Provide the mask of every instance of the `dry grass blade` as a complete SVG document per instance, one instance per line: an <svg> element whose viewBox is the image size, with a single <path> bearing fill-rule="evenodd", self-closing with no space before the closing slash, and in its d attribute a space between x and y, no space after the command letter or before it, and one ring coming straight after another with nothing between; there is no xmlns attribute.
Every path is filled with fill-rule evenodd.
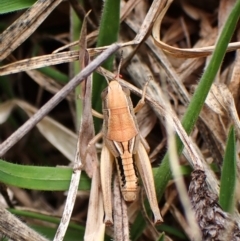
<svg viewBox="0 0 240 241"><path fill-rule="evenodd" d="M103 200L101 191L100 186L100 179L99 166L94 166L93 169L93 175L91 187L90 197L89 202L89 206L87 218L86 228L84 236L84 240L87 241L95 241L97 236L97 240L101 241L104 240L105 225L103 222L104 211L103 208Z"/></svg>
<svg viewBox="0 0 240 241"><path fill-rule="evenodd" d="M227 17L231 11L236 1L234 0L223 0L221 1L220 2L219 8L218 21L218 30L219 34L221 32L225 22L226 22Z"/></svg>
<svg viewBox="0 0 240 241"><path fill-rule="evenodd" d="M80 3L76 0L69 0L70 3L76 14L78 15L79 19L84 19L84 18L86 15L86 13L84 9ZM96 27L95 23L89 18L87 18L87 22L88 22L92 29L95 29Z"/></svg>
<svg viewBox="0 0 240 241"><path fill-rule="evenodd" d="M72 62L78 60L79 58L79 51L77 50L74 50L65 52L58 53L54 53L42 56L39 56L27 59L17 61L0 67L0 76L17 73L34 69L55 65ZM92 49L88 49L90 56L94 56L101 52L109 47L110 46L106 46L104 47Z"/></svg>
<svg viewBox="0 0 240 241"><path fill-rule="evenodd" d="M214 84L213 84L209 93L206 100L206 103L210 109L211 109L217 114L224 116L226 113L226 106L225 106L223 98L220 92L219 91L218 87Z"/></svg>
<svg viewBox="0 0 240 241"><path fill-rule="evenodd" d="M83 110L81 118L80 130L79 135L79 152L80 158L82 162L83 167L90 178L93 174L93 166L97 166L98 164L96 150L94 145L88 146L90 141L91 141L95 134L94 129L92 113L92 103L91 99L92 87L92 74L89 78L82 82L81 86L82 88L83 106ZM86 38L87 34L86 21L86 15L82 28L79 43L80 49L79 53L79 57L81 65L81 69L85 68L89 63L90 59L87 50L87 45Z"/></svg>
<svg viewBox="0 0 240 241"><path fill-rule="evenodd" d="M92 113L91 92L92 94L92 74L82 84L83 109L81 119L80 129L79 133L78 150L78 155L82 161L81 166L92 179L92 181L87 219L86 228L84 236L84 240L89 241L97 240L96 239L97 236L99 241L104 239L105 224L103 222L103 214L104 216L102 194L100 190L100 178L98 160L95 145L88 146L90 141L94 136L94 129ZM87 34L86 21L87 15L84 20L79 41L80 50L79 57L82 69L89 64L89 56L87 50L87 45L86 38Z"/></svg>
<svg viewBox="0 0 240 241"><path fill-rule="evenodd" d="M54 9L56 7L63 1L61 0L53 0L45 1L39 0L19 18L0 35L0 61L6 58L10 54L30 36L36 29L46 18Z"/></svg>
<svg viewBox="0 0 240 241"><path fill-rule="evenodd" d="M11 240L38 241L46 241L49 240L41 236L30 228L16 217L10 213L4 208L0 207L0 233L4 234L7 238L8 236Z"/></svg>
<svg viewBox="0 0 240 241"><path fill-rule="evenodd" d="M60 64L75 61L79 59L79 51L68 51L70 52L65 52L35 57L14 62L0 67L0 76L21 72L48 66Z"/></svg>
<svg viewBox="0 0 240 241"><path fill-rule="evenodd" d="M165 120L167 133L168 137L169 159L170 159L171 169L175 180L175 184L177 188L181 203L185 211L184 212L186 216L187 222L189 227L188 231L189 237L192 240L201 240L201 233L196 222L193 211L192 211L190 202L184 182L180 169L180 165L177 153L175 134L174 133L172 122L173 117L167 112L166 113ZM171 108L170 104L165 101L163 96L163 106L164 104L166 109L171 109ZM192 150L193 152L193 147L188 141L187 145L188 144L190 150L189 154ZM196 163L198 166L200 163L199 164Z"/></svg>
<svg viewBox="0 0 240 241"><path fill-rule="evenodd" d="M77 194L78 187L80 179L81 174L81 170L79 169L74 170L71 177L70 185L68 193L66 202L62 216L61 221L55 234L54 241L61 241L64 239L66 231L68 227L71 217L76 198ZM81 165L81 161L79 158L79 153L77 149L76 152L74 162L75 166L79 166Z"/></svg>
<svg viewBox="0 0 240 241"><path fill-rule="evenodd" d="M56 241L63 240L66 231L70 220L76 198L81 172L80 167L84 166L87 173L92 176L93 174L93 167L92 163L94 163L97 169L97 158L96 151L94 147L91 148L90 157L89 157L88 153L86 154L87 149L87 145L89 141L86 137L90 139L94 136L94 133L92 119L91 113L91 92L92 80L91 75L84 79L83 84L85 84L83 93L84 93L82 120L80 130L79 138L77 142L77 147L75 157L74 166L75 164L74 170L71 181L66 203L60 225L59 226L54 239ZM83 23L79 41L80 49L79 56L79 60L82 66L82 69L88 65L90 61L88 53L86 49L86 35L87 31L86 26L86 21L87 15L86 15ZM86 163L91 165L89 167ZM96 171L94 175L97 175ZM84 149L84 154L82 153Z"/></svg>
<svg viewBox="0 0 240 241"><path fill-rule="evenodd" d="M124 21L131 12L142 0L131 0L127 2L125 2L125 4L122 11L121 10L120 18L121 22Z"/></svg>
<svg viewBox="0 0 240 241"><path fill-rule="evenodd" d="M127 212L127 207L126 203L123 199L120 190L120 184L117 176L116 174L114 178L113 191L113 197L114 225L114 240L119 241L128 241L129 239L129 224Z"/></svg>
<svg viewBox="0 0 240 241"><path fill-rule="evenodd" d="M29 70L31 71L26 71L26 72L29 76L30 77L40 86L45 90L49 91L49 92L54 94L57 93L62 86L53 79L37 70ZM75 95L71 94L65 98L72 100L74 99L74 96Z"/></svg>
<svg viewBox="0 0 240 241"><path fill-rule="evenodd" d="M219 86L218 84L218 88L224 101L225 107L228 111L229 115L231 119L231 122L234 124L238 139L240 139L240 124L238 115L234 101L233 97L227 86L223 84L220 84Z"/></svg>
<svg viewBox="0 0 240 241"><path fill-rule="evenodd" d="M152 4L141 26L137 34L132 42L135 44L137 44L141 43L151 28L157 17L163 10L164 12L165 5L167 5L169 0L154 0ZM128 42L127 44L129 45Z"/></svg>
<svg viewBox="0 0 240 241"><path fill-rule="evenodd" d="M15 102L13 101L6 101L8 102L1 103L0 108L0 124L4 123L8 118L10 114L12 111L12 110L15 106Z"/></svg>

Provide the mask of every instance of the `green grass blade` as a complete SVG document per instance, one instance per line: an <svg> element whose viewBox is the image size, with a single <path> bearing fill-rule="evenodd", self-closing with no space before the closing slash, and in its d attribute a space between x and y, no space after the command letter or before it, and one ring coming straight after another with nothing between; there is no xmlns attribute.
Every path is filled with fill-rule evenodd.
<svg viewBox="0 0 240 241"><path fill-rule="evenodd" d="M211 86L218 71L220 67L226 51L227 46L231 39L238 21L240 12L240 0L237 0L236 3L225 24L221 34L217 42L216 46L209 64L201 78L198 86L187 109L185 114L182 120L182 124L187 133L190 134L195 124L203 105ZM171 177L171 173L168 152L164 158L159 168L154 176L157 195L159 201L163 195L168 182ZM138 231L132 234L132 239L137 240L135 234L139 235L145 226L145 222L142 215L139 215L134 224L133 229ZM180 155L183 149L183 145L178 137L177 140L177 150Z"/></svg>
<svg viewBox="0 0 240 241"><path fill-rule="evenodd" d="M186 234L182 231L178 230L176 227L163 224L158 227L155 227L159 230L158 231L164 232L162 233L167 233L167 234L175 237L175 240L187 240L187 238Z"/></svg>
<svg viewBox="0 0 240 241"><path fill-rule="evenodd" d="M0 182L10 185L22 188L37 190L54 191L59 191L68 190L72 173L72 168L62 167L63 168L57 167L51 167L29 166L9 163L4 161L0 159ZM81 176L80 184L79 185L79 189L84 190L90 190L90 180L84 172L83 172Z"/></svg>
<svg viewBox="0 0 240 241"><path fill-rule="evenodd" d="M120 0L106 0L104 3L102 16L101 19L99 32L97 44L97 47L102 46L109 45L117 41L118 39L119 28L120 22ZM102 90L106 87L107 84L105 78L100 75L96 73L94 73L93 78L93 89L92 98L93 108L99 112L101 112L101 94ZM113 67L113 62L114 56L112 56L106 60L103 64L102 66L107 69L111 71ZM100 132L102 120L96 119L95 122L95 129L96 133Z"/></svg>
<svg viewBox="0 0 240 241"><path fill-rule="evenodd" d="M50 240L53 240L56 232L57 230L57 228L42 226L44 225L30 225L34 230L38 232L38 233L43 235ZM85 230L80 230L82 231L77 230L73 230L70 228L68 228L67 232L66 230L66 235L65 235L63 240L68 241L76 241L83 240Z"/></svg>
<svg viewBox="0 0 240 241"><path fill-rule="evenodd" d="M7 76L2 76L1 78L0 85L0 89L2 93L3 93L7 96L11 98L14 98L14 92L12 87L10 83L11 82L9 77ZM0 101L2 102L1 99Z"/></svg>
<svg viewBox="0 0 240 241"><path fill-rule="evenodd" d="M163 232L163 235L162 233L158 239L158 241L164 241L165 239L165 234Z"/></svg>
<svg viewBox="0 0 240 241"><path fill-rule="evenodd" d="M57 82L62 84L66 84L69 80L69 77L67 75L52 67L46 67L39 69L39 73L40 72L55 80Z"/></svg>
<svg viewBox="0 0 240 241"><path fill-rule="evenodd" d="M59 225L60 221L60 218L49 216L44 214L31 212L29 211L13 209L9 209L10 212L18 216L39 220L53 224ZM64 241L65 240L69 241L70 240L74 241L75 240L83 240L83 238L85 231L85 226L78 224L74 222L70 222L66 234ZM47 227L40 225L30 225L31 227L41 234L42 234L51 240L52 240L56 232L56 228ZM106 236L105 240L109 241L111 240L109 236Z"/></svg>
<svg viewBox="0 0 240 241"><path fill-rule="evenodd" d="M11 12L20 10L31 7L36 1L37 0L1 0L0 3L0 14L8 13Z"/></svg>
<svg viewBox="0 0 240 241"><path fill-rule="evenodd" d="M237 174L236 165L236 149L235 136L234 129L235 128L231 127L229 133L226 148L223 164L221 178L221 180L219 202L223 210L230 213L233 213L235 204L235 190Z"/></svg>
<svg viewBox="0 0 240 241"><path fill-rule="evenodd" d="M9 209L9 211L13 214L17 215L18 216L25 217L33 219L35 219L58 225L60 222L60 218L56 217L54 217L47 215L39 213L37 213L29 211L14 209ZM82 226L73 222L70 222L69 226L72 230L73 229L80 231L83 231L85 228Z"/></svg>
<svg viewBox="0 0 240 241"><path fill-rule="evenodd" d="M72 172L72 169L67 167L54 167L34 166L30 166L10 163L0 159L0 182L10 185L22 188L33 189L33 190L58 191L68 190ZM90 180L84 172L81 175L81 179L80 183L79 190L90 190ZM187 175L191 172L189 167L183 167L182 170L183 175ZM154 173L158 170L155 167L153 171Z"/></svg>
<svg viewBox="0 0 240 241"><path fill-rule="evenodd" d="M80 36L79 35L81 32L83 22L80 20L74 10L71 8L70 14L71 12L70 20L70 24L71 32L70 30L71 36L71 42L73 42L79 40ZM82 100L78 97L82 95L81 89L81 85L78 85L75 89L75 97L76 117L76 126L78 130L80 125L82 114L82 110L83 106L82 105ZM75 61L75 62L70 63L70 68L73 76L77 75L81 70L80 65L81 65L79 61ZM75 45L74 50L76 50L80 47ZM79 1L79 4L83 5L83 1Z"/></svg>

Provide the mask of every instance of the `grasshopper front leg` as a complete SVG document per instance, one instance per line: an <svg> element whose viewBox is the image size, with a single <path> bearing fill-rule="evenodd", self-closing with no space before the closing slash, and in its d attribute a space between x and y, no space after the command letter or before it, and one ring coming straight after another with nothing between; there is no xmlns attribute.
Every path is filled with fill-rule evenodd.
<svg viewBox="0 0 240 241"><path fill-rule="evenodd" d="M142 108L145 104L145 97L147 88L149 81L147 81L144 86L142 93L142 97L141 98L137 104L134 108L134 113L136 113L142 109Z"/></svg>
<svg viewBox="0 0 240 241"><path fill-rule="evenodd" d="M110 153L109 149L104 145L103 146L101 154L100 170L101 178L101 184L102 188L103 200L105 215L104 221L107 226L109 226L113 224L112 211L112 189L111 191L112 177L114 160L114 156Z"/></svg>
<svg viewBox="0 0 240 241"><path fill-rule="evenodd" d="M93 109L92 110L92 115L98 118L103 119L104 118L103 114L100 113Z"/></svg>
<svg viewBox="0 0 240 241"><path fill-rule="evenodd" d="M150 205L151 208L154 216L154 224L158 224L163 222L163 220L159 210L158 204L156 196L154 181L152 170L149 158L145 149L142 143L140 141L138 147L136 154L134 155L135 157L136 164L142 180Z"/></svg>

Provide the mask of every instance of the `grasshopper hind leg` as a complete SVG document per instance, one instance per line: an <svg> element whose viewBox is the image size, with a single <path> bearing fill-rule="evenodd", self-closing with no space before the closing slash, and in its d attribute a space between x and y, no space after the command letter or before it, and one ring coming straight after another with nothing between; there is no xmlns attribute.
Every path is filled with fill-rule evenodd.
<svg viewBox="0 0 240 241"><path fill-rule="evenodd" d="M163 221L158 205L158 201L157 201L155 189L153 175L151 166L149 158L145 149L142 143L140 141L138 147L136 154L134 155L135 157L137 167L143 183L149 202L151 208L154 216L154 224L159 224L163 222Z"/></svg>
<svg viewBox="0 0 240 241"><path fill-rule="evenodd" d="M103 150L102 148L100 167L101 179L101 183L103 198L104 210L105 214L104 223L108 226L112 225L113 223L112 204L112 188L111 190L112 178L113 168L114 158L113 156L105 145L103 145Z"/></svg>

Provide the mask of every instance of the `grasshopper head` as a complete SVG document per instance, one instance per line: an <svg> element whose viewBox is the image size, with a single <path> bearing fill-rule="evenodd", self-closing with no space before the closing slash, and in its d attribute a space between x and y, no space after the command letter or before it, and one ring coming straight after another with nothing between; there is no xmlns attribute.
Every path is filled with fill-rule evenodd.
<svg viewBox="0 0 240 241"><path fill-rule="evenodd" d="M122 88L119 82L115 79L113 79L109 84L108 88L110 88L112 90L117 90L122 89Z"/></svg>

